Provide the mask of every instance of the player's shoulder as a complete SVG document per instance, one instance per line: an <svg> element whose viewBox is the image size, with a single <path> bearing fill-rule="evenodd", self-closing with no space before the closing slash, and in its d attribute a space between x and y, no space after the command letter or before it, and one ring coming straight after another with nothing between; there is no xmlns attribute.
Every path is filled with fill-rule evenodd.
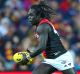
<svg viewBox="0 0 80 74"><path fill-rule="evenodd" d="M49 24L45 23L42 24L37 27L38 32L39 31L44 31L42 32L46 31L49 31L51 28Z"/></svg>

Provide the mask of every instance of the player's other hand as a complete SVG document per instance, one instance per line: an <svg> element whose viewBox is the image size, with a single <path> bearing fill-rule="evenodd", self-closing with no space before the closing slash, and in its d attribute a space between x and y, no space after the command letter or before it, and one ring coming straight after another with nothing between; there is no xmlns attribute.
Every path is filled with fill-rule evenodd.
<svg viewBox="0 0 80 74"><path fill-rule="evenodd" d="M18 52L13 55L13 58L14 62L18 63L19 64L24 65L29 64L32 60L31 56L30 58L30 54L27 50L26 52Z"/></svg>

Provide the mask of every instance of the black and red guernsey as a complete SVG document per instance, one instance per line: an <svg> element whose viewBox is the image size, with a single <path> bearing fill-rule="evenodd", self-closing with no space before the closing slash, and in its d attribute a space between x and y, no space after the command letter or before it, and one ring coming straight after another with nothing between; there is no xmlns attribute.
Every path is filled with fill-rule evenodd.
<svg viewBox="0 0 80 74"><path fill-rule="evenodd" d="M45 51L46 55L46 58L51 59L57 58L58 57L68 51L66 50L65 49L62 44L59 36L52 23L47 19L45 19L41 20L41 21L37 27L36 33L39 35L39 46L34 50L36 50L35 53L32 54L32 56L35 56L39 54L44 51Z"/></svg>

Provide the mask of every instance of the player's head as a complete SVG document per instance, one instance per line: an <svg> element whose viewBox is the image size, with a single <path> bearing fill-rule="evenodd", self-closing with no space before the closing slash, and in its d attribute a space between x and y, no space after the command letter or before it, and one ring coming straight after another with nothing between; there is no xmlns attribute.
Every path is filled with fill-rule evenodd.
<svg viewBox="0 0 80 74"><path fill-rule="evenodd" d="M28 14L28 18L30 22L34 25L38 24L41 19L46 18L49 20L50 20L51 16L54 15L55 15L55 10L54 10L48 6L43 3L41 3L37 5L32 5L32 6L29 11Z"/></svg>

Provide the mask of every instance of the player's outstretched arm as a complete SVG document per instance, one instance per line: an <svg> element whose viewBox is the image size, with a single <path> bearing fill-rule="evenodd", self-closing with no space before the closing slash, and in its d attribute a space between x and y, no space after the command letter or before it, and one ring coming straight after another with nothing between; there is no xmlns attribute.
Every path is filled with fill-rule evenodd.
<svg viewBox="0 0 80 74"><path fill-rule="evenodd" d="M40 54L41 52L42 54L42 50L43 52L46 48L47 41L48 37L48 31L49 31L47 26L49 26L47 24L43 24L43 25L38 26L37 30L37 34L38 38L37 38L39 42L38 46L34 49L36 50L31 54L31 57L34 57Z"/></svg>
<svg viewBox="0 0 80 74"><path fill-rule="evenodd" d="M46 45L48 36L48 33L49 29L47 28L49 28L47 24L42 25L38 26L37 31L38 39L39 43L37 47L36 46L35 51L32 52L34 53L30 53L26 51L27 52L19 52L15 54L14 53L13 60L17 63L24 62L26 59L26 63L30 61L28 60L32 60L32 58L38 55L44 50L46 49Z"/></svg>

